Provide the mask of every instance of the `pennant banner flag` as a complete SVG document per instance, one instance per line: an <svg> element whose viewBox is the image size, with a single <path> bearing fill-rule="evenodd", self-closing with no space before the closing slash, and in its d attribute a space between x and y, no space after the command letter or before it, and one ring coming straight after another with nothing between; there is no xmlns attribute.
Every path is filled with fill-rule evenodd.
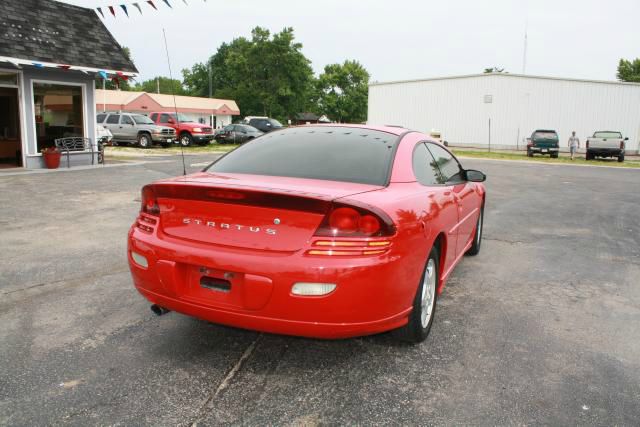
<svg viewBox="0 0 640 427"><path fill-rule="evenodd" d="M101 78L106 80L108 77L107 73L104 71L102 70L98 72L98 73Z"/></svg>
<svg viewBox="0 0 640 427"><path fill-rule="evenodd" d="M140 3L144 1L138 1L136 2L129 2L121 4L106 6L97 7L95 8L102 18L105 19L105 14L103 9L108 8L109 12L116 18L116 11L119 7L126 16L129 18L128 7L134 7L138 10L141 15L143 14L143 9ZM155 2L159 0L146 0L145 2L152 8L157 11L158 9ZM165 5L171 9L173 9L173 6L170 2L170 0L161 0ZM190 6L188 0L181 0L186 6ZM203 0L203 2L207 3L207 0Z"/></svg>

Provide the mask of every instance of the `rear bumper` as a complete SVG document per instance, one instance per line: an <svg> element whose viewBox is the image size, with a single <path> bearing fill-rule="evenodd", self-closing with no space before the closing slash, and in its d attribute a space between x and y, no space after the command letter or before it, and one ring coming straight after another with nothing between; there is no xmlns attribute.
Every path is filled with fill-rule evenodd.
<svg viewBox="0 0 640 427"><path fill-rule="evenodd" d="M624 149L616 148L588 148L587 153L598 156L610 156L608 157L614 156L616 157L622 154L623 156L624 152Z"/></svg>
<svg viewBox="0 0 640 427"><path fill-rule="evenodd" d="M348 258L328 257L310 257L298 252L281 254L265 253L170 240L163 236L162 241L154 233L146 233L132 226L128 243L128 259L134 284L139 292L150 302L177 312L215 323L265 332L328 339L343 338L373 334L397 328L406 324L419 279L415 272L422 269L407 268L406 259L391 251L384 255ZM324 296L305 297L291 294L291 287L297 282L335 283L338 287L331 293ZM200 287L200 279L202 275L219 278L230 276L231 290L226 293ZM142 267L132 260L131 250L148 259L148 267Z"/></svg>
<svg viewBox="0 0 640 427"><path fill-rule="evenodd" d="M560 148L556 147L539 147L531 146L526 148L533 153L543 153L541 154L550 153L558 153Z"/></svg>

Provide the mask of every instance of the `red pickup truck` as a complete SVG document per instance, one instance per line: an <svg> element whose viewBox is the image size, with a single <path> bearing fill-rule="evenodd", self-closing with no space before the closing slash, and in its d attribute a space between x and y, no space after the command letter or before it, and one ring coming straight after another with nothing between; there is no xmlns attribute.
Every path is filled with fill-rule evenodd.
<svg viewBox="0 0 640 427"><path fill-rule="evenodd" d="M209 144L214 138L214 134L213 130L210 126L198 123L193 121L184 115L179 113L171 112L153 112L149 114L150 119L157 125L170 127L176 130L177 141L186 147L195 143L203 145Z"/></svg>

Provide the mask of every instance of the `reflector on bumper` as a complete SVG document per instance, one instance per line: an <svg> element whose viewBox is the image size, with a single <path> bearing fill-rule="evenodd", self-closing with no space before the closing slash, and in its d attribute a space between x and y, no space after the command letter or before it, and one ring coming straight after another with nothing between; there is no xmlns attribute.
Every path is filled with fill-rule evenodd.
<svg viewBox="0 0 640 427"><path fill-rule="evenodd" d="M294 284L292 288L292 292L294 295L309 296L320 296L328 294L332 292L337 286L336 284L320 283L315 283L299 282Z"/></svg>
<svg viewBox="0 0 640 427"><path fill-rule="evenodd" d="M131 251L131 256L135 263L142 267L146 268L148 267L148 263L147 258L133 251Z"/></svg>

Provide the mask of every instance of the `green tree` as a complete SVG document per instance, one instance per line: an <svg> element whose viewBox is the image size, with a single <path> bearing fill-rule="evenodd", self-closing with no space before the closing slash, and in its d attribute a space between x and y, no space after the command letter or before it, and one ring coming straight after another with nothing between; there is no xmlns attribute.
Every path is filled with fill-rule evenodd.
<svg viewBox="0 0 640 427"><path fill-rule="evenodd" d="M129 91L134 90L129 80L119 79L116 81L110 78L105 81L105 89L110 90L121 89L119 90ZM124 56L128 59L133 63L131 56L130 49L124 46L121 46ZM95 86L98 90L103 88L103 79L97 78L95 81Z"/></svg>
<svg viewBox="0 0 640 427"><path fill-rule="evenodd" d="M620 81L629 82L640 82L640 58L637 58L631 61L630 60L620 59L617 71L617 77Z"/></svg>
<svg viewBox="0 0 640 427"><path fill-rule="evenodd" d="M271 35L269 31L257 26L252 32L251 40L241 36L228 43L223 43L214 55L205 63L197 63L189 70L183 70L184 85L188 93L197 96L209 96L209 73L211 69L211 83L212 95L217 98L229 98L237 101L244 115L265 115L281 119L285 119L305 109L309 103L309 99L313 86L313 73L309 61L302 52L302 44L295 41L293 28L285 28L281 32Z"/></svg>
<svg viewBox="0 0 640 427"><path fill-rule="evenodd" d="M505 72L505 70L504 68L496 67L492 67L490 68L486 68L484 69L484 73L501 73Z"/></svg>
<svg viewBox="0 0 640 427"><path fill-rule="evenodd" d="M360 63L354 60L348 60L341 64L332 64L325 66L324 71L318 78L316 83L318 108L318 112L325 114L331 119L340 122L350 122L357 123L366 121L367 115L369 73Z"/></svg>
<svg viewBox="0 0 640 427"><path fill-rule="evenodd" d="M186 92L181 81L176 79L171 80L170 78L158 76L158 77L141 82L134 85L131 90L136 91L142 91L152 93L157 93L159 84L159 93L166 94L185 95Z"/></svg>

